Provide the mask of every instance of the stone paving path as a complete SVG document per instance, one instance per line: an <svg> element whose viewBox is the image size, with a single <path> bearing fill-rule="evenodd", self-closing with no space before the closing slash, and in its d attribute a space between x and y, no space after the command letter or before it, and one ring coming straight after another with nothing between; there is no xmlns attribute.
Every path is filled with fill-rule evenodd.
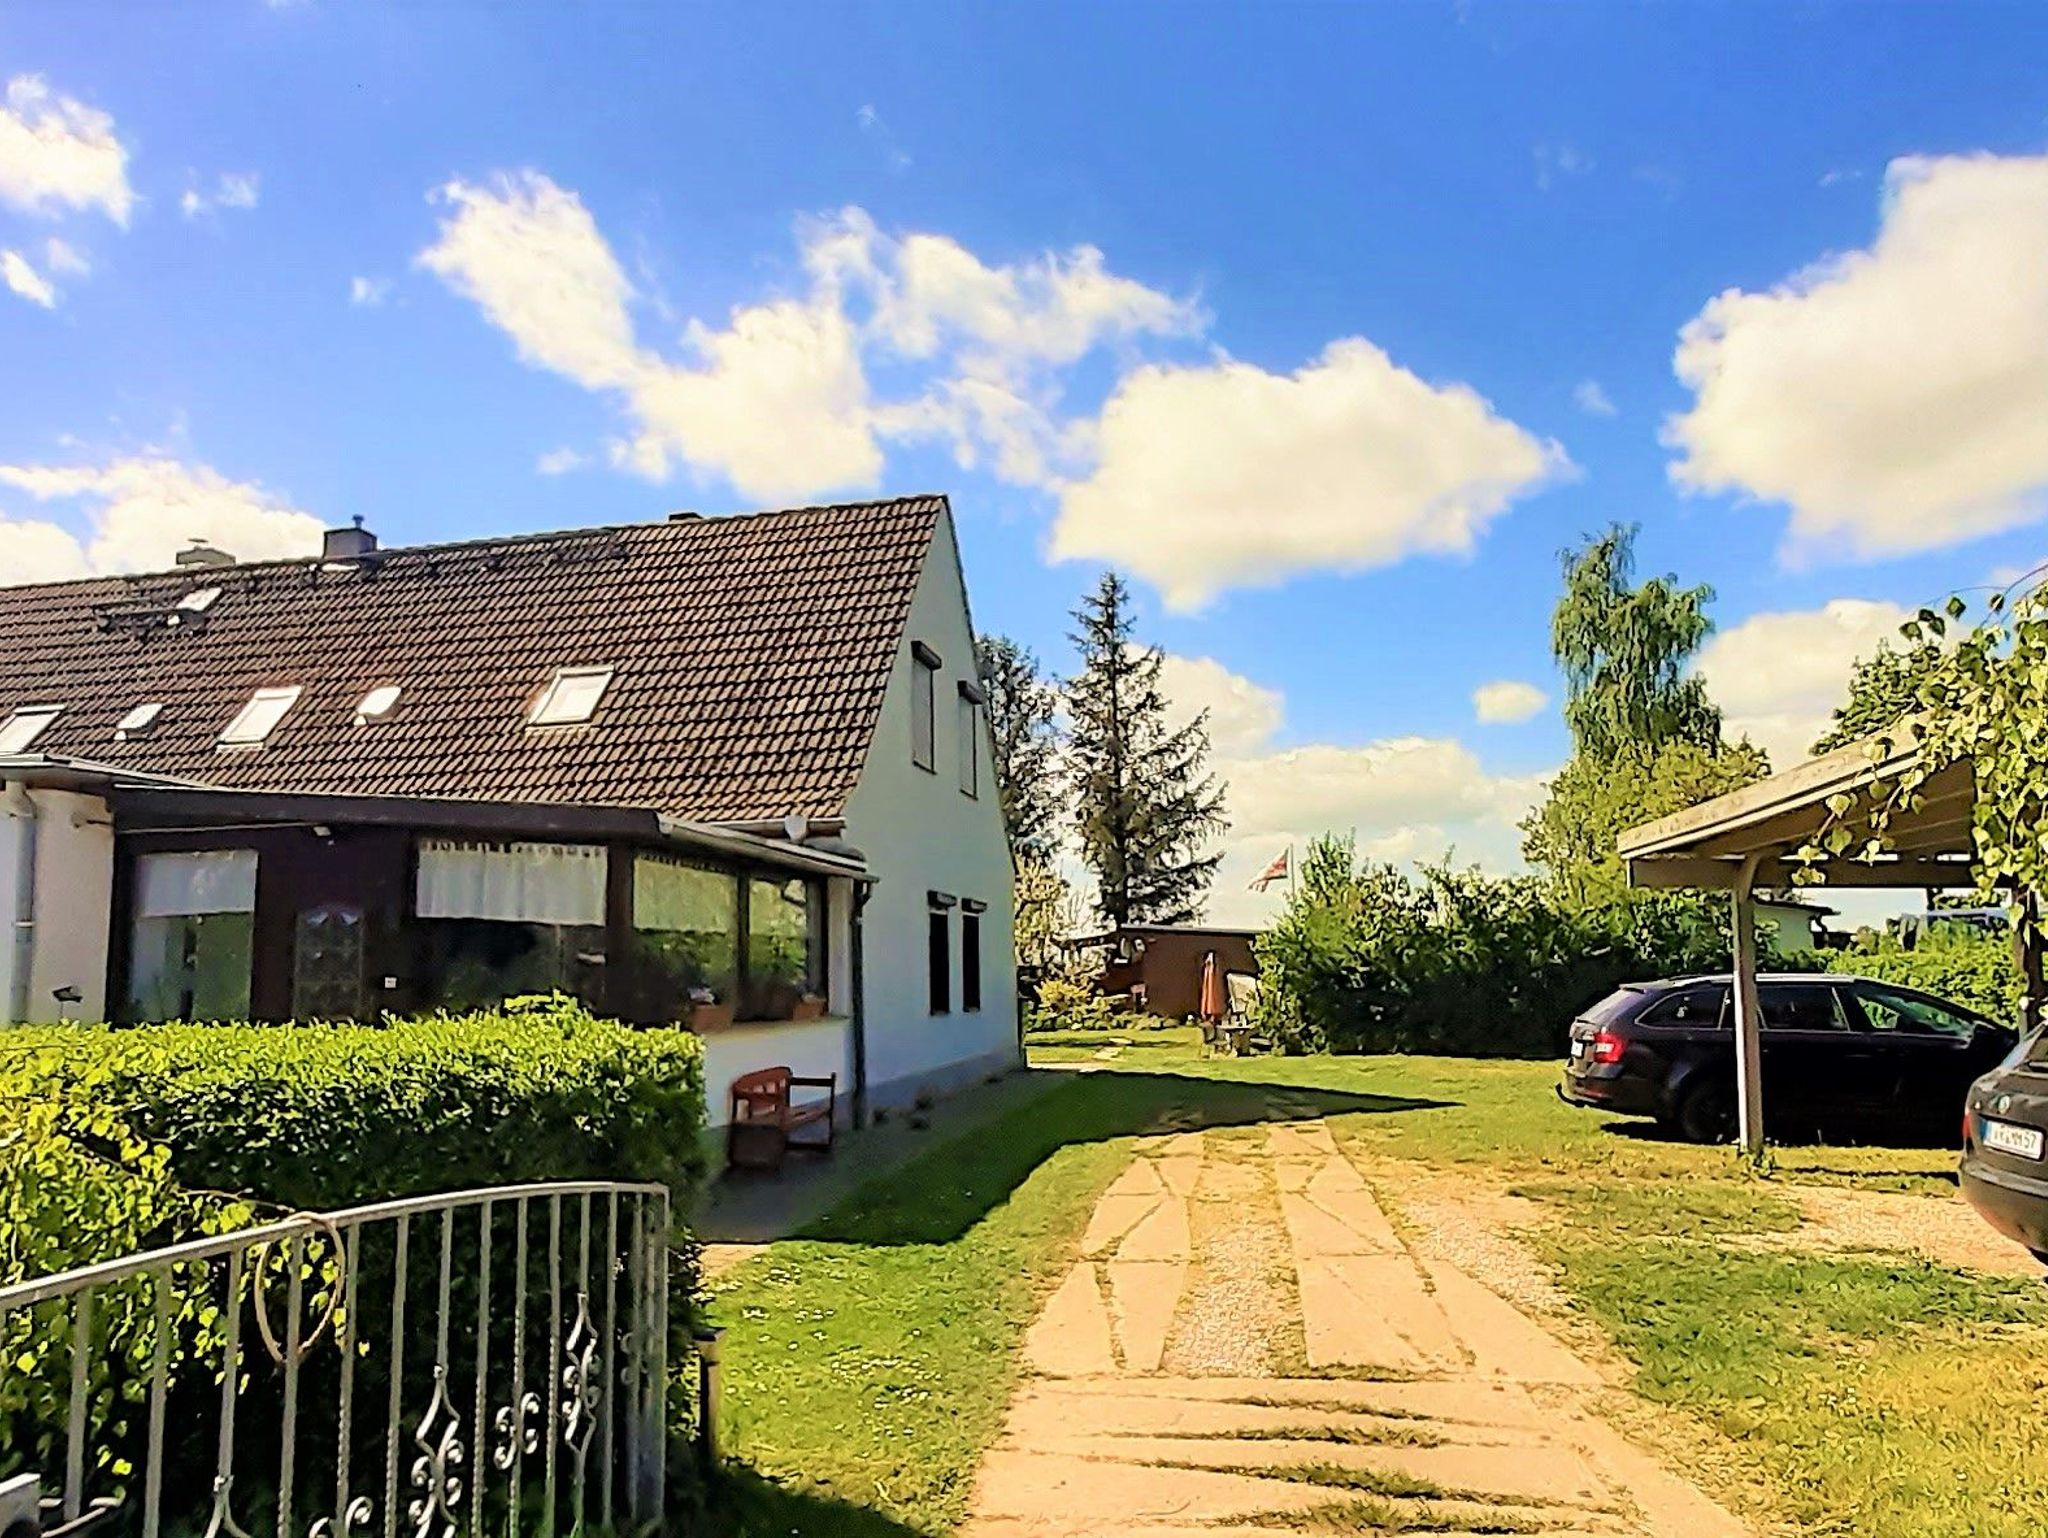
<svg viewBox="0 0 2048 1538"><path fill-rule="evenodd" d="M1534 1321L1456 1266L1413 1254L1321 1121L1156 1137L1099 1201L1075 1264L1026 1338L1027 1378L979 1475L968 1538L1172 1538L1420 1530L1642 1538L1740 1538L1748 1529L1610 1429L1589 1407L1603 1380Z"/></svg>

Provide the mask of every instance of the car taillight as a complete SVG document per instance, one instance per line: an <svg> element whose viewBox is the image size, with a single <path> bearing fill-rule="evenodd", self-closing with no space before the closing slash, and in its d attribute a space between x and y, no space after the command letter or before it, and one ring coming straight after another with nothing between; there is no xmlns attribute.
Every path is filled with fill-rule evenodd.
<svg viewBox="0 0 2048 1538"><path fill-rule="evenodd" d="M1972 1129L1972 1114L1967 1104L1962 1115L1961 1140L1966 1149L1970 1142Z"/></svg>
<svg viewBox="0 0 2048 1538"><path fill-rule="evenodd" d="M1603 1028L1592 1037L1590 1045L1590 1060L1596 1064L1611 1064L1620 1061L1624 1048L1623 1038Z"/></svg>

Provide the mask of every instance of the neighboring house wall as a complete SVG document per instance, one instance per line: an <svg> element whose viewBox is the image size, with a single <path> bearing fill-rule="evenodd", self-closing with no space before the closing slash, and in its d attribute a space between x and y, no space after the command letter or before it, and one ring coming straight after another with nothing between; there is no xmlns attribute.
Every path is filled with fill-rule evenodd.
<svg viewBox="0 0 2048 1538"><path fill-rule="evenodd" d="M0 1019L12 1019L18 990L18 926L25 916L17 910L20 871L27 852L25 841L33 831L35 880L25 1017L30 1024L68 1019L96 1022L105 1018L105 988L108 969L109 898L113 879L114 829L105 803L94 795L40 788L31 792L35 814L33 821L10 810L14 792L0 803ZM60 988L76 988L82 997L76 1005L60 1005L53 995Z"/></svg>
<svg viewBox="0 0 2048 1538"><path fill-rule="evenodd" d="M973 641L953 530L942 517L925 563L861 778L846 808L846 840L862 850L877 882L863 916L867 1079L873 1104L901 1104L923 1087L945 1090L1019 1061L1016 1007L1012 864L990 761L992 749L985 708L975 712L975 749L979 756L978 795L961 791L958 684L977 678ZM960 1009L962 909L947 909L951 1008L941 1015L931 1012L928 985L929 891L987 904L981 919L981 1009L972 1013ZM923 642L942 659L934 681L934 766L928 771L913 764L914 642Z"/></svg>
<svg viewBox="0 0 2048 1538"><path fill-rule="evenodd" d="M1121 994L1142 986L1146 1011L1171 1019L1180 1019L1199 1013L1202 969L1205 955L1215 952L1221 972L1256 976L1259 970L1250 937L1236 933L1139 929L1130 932L1131 940L1144 942L1143 954L1128 962L1112 961L1105 967L1099 986L1107 994Z"/></svg>
<svg viewBox="0 0 2048 1538"><path fill-rule="evenodd" d="M1802 905L1782 905L1760 900L1756 905L1756 917L1760 926L1767 929L1778 952L1787 955L1814 952L1817 948L1813 931L1814 911Z"/></svg>

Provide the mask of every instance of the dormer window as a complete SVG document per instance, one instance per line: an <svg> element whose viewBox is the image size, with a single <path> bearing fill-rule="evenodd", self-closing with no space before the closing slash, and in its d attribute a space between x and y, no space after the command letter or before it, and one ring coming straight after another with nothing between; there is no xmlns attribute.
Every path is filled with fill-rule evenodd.
<svg viewBox="0 0 2048 1538"><path fill-rule="evenodd" d="M300 685L259 689L221 732L219 743L223 746L261 746L303 693Z"/></svg>
<svg viewBox="0 0 2048 1538"><path fill-rule="evenodd" d="M63 709L62 705L40 705L19 708L0 727L0 754L16 754L26 752Z"/></svg>
<svg viewBox="0 0 2048 1538"><path fill-rule="evenodd" d="M116 741L127 741L146 737L152 734L164 708L163 702L146 702L131 709L116 723L115 734Z"/></svg>
<svg viewBox="0 0 2048 1538"><path fill-rule="evenodd" d="M399 686L386 684L372 688L359 703L355 715L355 723L360 726L380 723L389 719L395 711L402 692Z"/></svg>
<svg viewBox="0 0 2048 1538"><path fill-rule="evenodd" d="M608 667L559 668L537 698L529 712L529 724L543 726L582 724L591 722L615 671Z"/></svg>

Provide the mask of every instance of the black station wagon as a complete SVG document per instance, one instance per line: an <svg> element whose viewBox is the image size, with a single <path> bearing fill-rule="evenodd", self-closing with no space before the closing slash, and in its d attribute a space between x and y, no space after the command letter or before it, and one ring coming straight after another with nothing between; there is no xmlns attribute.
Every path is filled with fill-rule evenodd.
<svg viewBox="0 0 2048 1538"><path fill-rule="evenodd" d="M2016 1032L1972 1010L1911 989L1850 976L1780 973L1759 978L1765 1119L1777 1136L1853 1130L1874 1135L1953 1133L1972 1082L2015 1047ZM1572 1104L1650 1117L1696 1142L1725 1141L1735 1134L1736 1098L1731 990L1728 976L1702 976L1625 985L1574 1020L1560 1094Z"/></svg>

